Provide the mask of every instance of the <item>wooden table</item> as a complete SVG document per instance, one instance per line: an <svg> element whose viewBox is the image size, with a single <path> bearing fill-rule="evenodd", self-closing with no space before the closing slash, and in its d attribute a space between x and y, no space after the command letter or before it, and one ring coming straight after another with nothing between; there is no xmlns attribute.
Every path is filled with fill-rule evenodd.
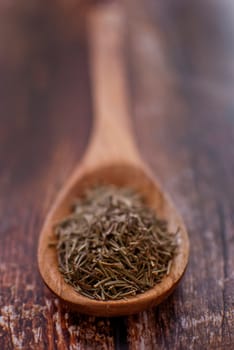
<svg viewBox="0 0 234 350"><path fill-rule="evenodd" d="M125 0L124 5L128 20L128 34L126 38L126 59L129 75L129 88L133 119L138 145L142 155L173 199L184 218L190 234L191 246L190 264L182 282L173 295L158 308L128 318L100 319L63 311L59 302L44 285L38 273L36 256L38 235L45 216L58 191L80 159L87 144L91 128L92 111L90 89L87 44L82 14L84 9L79 0L75 1L1 1L0 3L0 235L0 349L170 349L219 349L226 350L234 348L234 184L234 44L234 3L230 0L144 0Z"/></svg>

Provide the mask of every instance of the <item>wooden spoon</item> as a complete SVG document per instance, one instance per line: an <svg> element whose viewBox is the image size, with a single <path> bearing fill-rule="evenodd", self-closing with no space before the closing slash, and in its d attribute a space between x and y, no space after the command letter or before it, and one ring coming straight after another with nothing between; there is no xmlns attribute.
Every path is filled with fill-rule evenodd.
<svg viewBox="0 0 234 350"><path fill-rule="evenodd" d="M167 195L163 192L147 167L140 158L136 149L131 131L123 56L123 17L116 5L111 4L95 8L90 15L88 24L90 48L91 71L95 121L94 129L89 147L81 164L74 172L60 193L52 209L47 217L40 236L38 252L38 262L41 275L48 287L63 301L78 312L99 316L116 316L136 313L162 302L174 289L184 273L188 261L189 249L189 242L186 230L182 221ZM149 205L156 210L158 216L167 220L170 230L174 232L180 228L178 253L173 261L170 274L153 288L128 300L106 301L96 301L85 297L79 294L68 284L64 280L58 269L56 249L50 247L50 243L54 240L53 225L68 214L70 206L74 199L81 194L89 187L97 183L106 184L114 184L118 186L129 186L143 194Z"/></svg>

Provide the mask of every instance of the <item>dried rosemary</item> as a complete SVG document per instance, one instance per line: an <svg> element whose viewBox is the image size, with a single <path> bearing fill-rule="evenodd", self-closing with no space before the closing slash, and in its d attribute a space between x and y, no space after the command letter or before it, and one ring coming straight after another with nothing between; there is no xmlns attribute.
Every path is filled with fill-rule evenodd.
<svg viewBox="0 0 234 350"><path fill-rule="evenodd" d="M55 233L58 240L56 245L58 258L59 268L66 282L73 286L76 291L89 298L100 300L111 300L124 299L146 291L161 281L164 275L169 274L171 265L176 249L176 234L168 232L167 223L157 218L154 212L145 205L143 199L135 192L126 188L120 189L112 186L94 188L86 192L84 198L77 200L72 208L71 215L55 226Z"/></svg>

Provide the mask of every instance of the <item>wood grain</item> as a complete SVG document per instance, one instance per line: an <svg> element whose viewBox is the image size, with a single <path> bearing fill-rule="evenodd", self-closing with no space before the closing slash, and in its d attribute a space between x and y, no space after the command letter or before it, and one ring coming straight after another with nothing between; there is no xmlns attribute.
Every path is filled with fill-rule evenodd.
<svg viewBox="0 0 234 350"><path fill-rule="evenodd" d="M233 224L234 198L233 180L234 162L233 152L234 146L233 98L234 76L233 67L234 51L232 42L233 28L233 3L229 0L190 0L142 1L125 0L124 4L129 17L129 35L125 53L128 59L135 130L138 138L138 144L143 156L172 196L189 229L192 249L189 268L182 284L166 302L156 309L125 319L104 320L64 312L57 301L44 286L37 272L36 257L37 238L45 215L62 184L80 158L86 145L91 126L91 105L86 43L78 13L79 7L74 11L71 2L56 1L51 3L35 0L29 3L21 1L14 2L0 2L0 9L0 180L0 232L1 236L0 255L0 313L0 349L8 349L125 349L234 349L234 278L233 274L234 258Z"/></svg>

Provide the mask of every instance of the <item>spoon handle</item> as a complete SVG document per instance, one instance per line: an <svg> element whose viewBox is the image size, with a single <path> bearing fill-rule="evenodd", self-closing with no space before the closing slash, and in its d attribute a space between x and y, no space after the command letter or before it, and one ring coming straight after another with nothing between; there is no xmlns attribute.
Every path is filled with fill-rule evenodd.
<svg viewBox="0 0 234 350"><path fill-rule="evenodd" d="M127 86L123 51L124 45L124 17L119 6L113 3L94 7L88 18L88 34L90 55L91 86L92 90L94 117L94 125L92 138L88 154L94 158L98 158L107 162L111 161L134 160L138 159L137 153L133 136L129 114Z"/></svg>

